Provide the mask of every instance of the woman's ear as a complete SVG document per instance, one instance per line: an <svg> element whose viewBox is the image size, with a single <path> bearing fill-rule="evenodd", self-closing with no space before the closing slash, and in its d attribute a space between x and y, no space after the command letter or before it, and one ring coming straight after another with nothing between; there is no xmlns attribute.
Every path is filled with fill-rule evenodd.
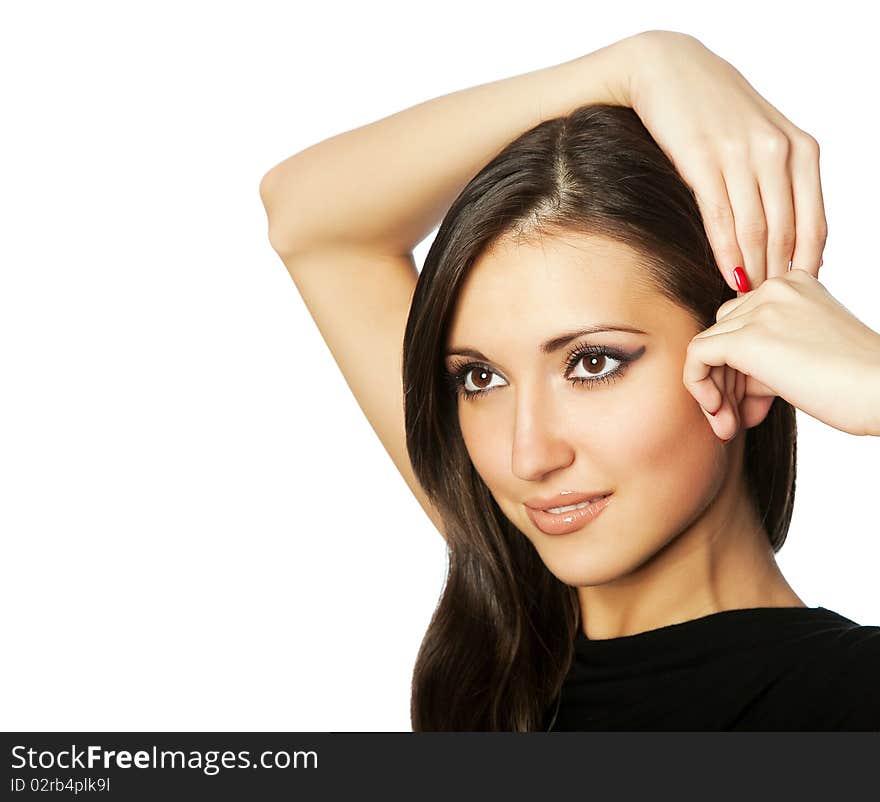
<svg viewBox="0 0 880 802"><path fill-rule="evenodd" d="M746 396L741 400L739 409L742 428L748 429L758 425L765 419L771 407L776 396Z"/></svg>

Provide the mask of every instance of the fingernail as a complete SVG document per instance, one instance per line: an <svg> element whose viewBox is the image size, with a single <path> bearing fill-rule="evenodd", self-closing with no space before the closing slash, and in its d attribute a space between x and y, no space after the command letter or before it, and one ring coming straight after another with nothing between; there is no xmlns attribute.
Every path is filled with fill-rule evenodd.
<svg viewBox="0 0 880 802"><path fill-rule="evenodd" d="M822 267L823 263L824 260L821 258L820 257L819 267Z"/></svg>
<svg viewBox="0 0 880 802"><path fill-rule="evenodd" d="M733 271L734 278L739 291L744 293L751 291L751 289L748 277L742 266L736 266Z"/></svg>

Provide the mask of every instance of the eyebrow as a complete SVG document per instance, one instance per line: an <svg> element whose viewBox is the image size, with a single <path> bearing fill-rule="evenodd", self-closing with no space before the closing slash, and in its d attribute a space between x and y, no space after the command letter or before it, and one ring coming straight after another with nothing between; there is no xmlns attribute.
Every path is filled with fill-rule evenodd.
<svg viewBox="0 0 880 802"><path fill-rule="evenodd" d="M599 325L563 333L544 342L540 347L541 353L549 355L557 351L576 338L587 335L607 331L618 331L641 334L649 334L641 329L628 326L601 324ZM444 356L458 355L490 361L486 356L479 351L468 347L451 347Z"/></svg>

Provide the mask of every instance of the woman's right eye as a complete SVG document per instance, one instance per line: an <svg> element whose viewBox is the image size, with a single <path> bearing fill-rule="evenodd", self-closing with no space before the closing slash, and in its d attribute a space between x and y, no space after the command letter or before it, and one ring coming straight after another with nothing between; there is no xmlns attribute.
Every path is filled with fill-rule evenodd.
<svg viewBox="0 0 880 802"><path fill-rule="evenodd" d="M497 387L506 385L503 379L486 365L469 363L459 368L455 367L451 368L447 378L452 390L463 399L470 400L484 395ZM493 381L493 377L500 381Z"/></svg>
<svg viewBox="0 0 880 802"><path fill-rule="evenodd" d="M500 376L489 369L481 366L473 366L465 369L462 373L462 385L464 390L469 393L483 392L497 386L504 386L505 382L501 379L501 384L491 384L491 377L495 377L500 379ZM473 374L473 378L469 384L468 380Z"/></svg>

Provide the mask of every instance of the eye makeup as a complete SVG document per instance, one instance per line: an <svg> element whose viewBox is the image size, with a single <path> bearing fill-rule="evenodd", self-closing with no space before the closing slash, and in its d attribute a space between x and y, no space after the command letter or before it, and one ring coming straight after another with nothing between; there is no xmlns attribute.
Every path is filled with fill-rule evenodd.
<svg viewBox="0 0 880 802"><path fill-rule="evenodd" d="M606 384L615 381L623 375L631 364L643 355L646 349L644 345L632 352L627 352L615 347L580 343L569 351L563 363L567 377L571 383L590 389L601 383ZM489 387L483 389L471 390L467 388L467 378L471 371L478 370L490 375L499 375L487 363L462 360L452 360L446 369L445 374L446 385L449 390L466 400L474 400L487 394L499 386ZM603 375L594 376L574 376L569 378L568 374L586 357L605 358L609 357L619 364L611 370Z"/></svg>

